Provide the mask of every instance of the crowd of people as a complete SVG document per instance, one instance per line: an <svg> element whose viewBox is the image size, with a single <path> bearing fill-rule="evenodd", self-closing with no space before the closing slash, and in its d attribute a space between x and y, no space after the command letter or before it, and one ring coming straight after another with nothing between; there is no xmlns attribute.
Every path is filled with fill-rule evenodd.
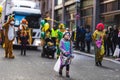
<svg viewBox="0 0 120 80"><path fill-rule="evenodd" d="M103 29L103 33L105 34L104 43L105 52L104 55L107 56L113 56L116 48L118 45L120 49L120 30L118 26L114 25L115 26L106 26L108 27ZM93 53L93 51L91 51L91 46L93 46L93 39L92 38L93 34L91 30L90 32L90 27L88 26L86 27L77 27L76 34L76 39L72 40L75 42L75 49L78 50L83 51L89 53ZM75 33L75 31L72 32Z"/></svg>

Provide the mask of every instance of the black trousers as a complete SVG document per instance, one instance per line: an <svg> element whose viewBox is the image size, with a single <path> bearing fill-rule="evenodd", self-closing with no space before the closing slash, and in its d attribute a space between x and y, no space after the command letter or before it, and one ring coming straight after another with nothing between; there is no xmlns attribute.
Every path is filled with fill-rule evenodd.
<svg viewBox="0 0 120 80"><path fill-rule="evenodd" d="M63 65L60 67L60 70L64 70L62 69L66 66L66 71L69 71L70 67L70 65Z"/></svg>
<svg viewBox="0 0 120 80"><path fill-rule="evenodd" d="M87 52L90 52L90 42L92 41L86 41L87 48Z"/></svg>
<svg viewBox="0 0 120 80"><path fill-rule="evenodd" d="M76 38L76 42L75 45L76 49L79 49L80 48L79 43L80 43L80 39L78 38Z"/></svg>
<svg viewBox="0 0 120 80"><path fill-rule="evenodd" d="M81 51L84 51L85 49L85 41L82 40L81 43Z"/></svg>
<svg viewBox="0 0 120 80"><path fill-rule="evenodd" d="M56 39L58 38L55 37L53 37L51 38L54 43L54 46L56 46Z"/></svg>
<svg viewBox="0 0 120 80"><path fill-rule="evenodd" d="M106 53L107 51L107 56L110 56L110 49L111 51L113 56L114 52L113 45L111 44L112 45L108 44L107 45L107 49Z"/></svg>
<svg viewBox="0 0 120 80"><path fill-rule="evenodd" d="M26 44L21 44L21 55L23 55L23 52L25 56L26 54Z"/></svg>

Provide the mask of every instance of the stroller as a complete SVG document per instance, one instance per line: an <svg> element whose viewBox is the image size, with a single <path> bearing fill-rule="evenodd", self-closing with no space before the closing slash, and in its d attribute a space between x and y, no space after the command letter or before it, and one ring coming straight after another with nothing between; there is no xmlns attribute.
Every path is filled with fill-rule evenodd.
<svg viewBox="0 0 120 80"><path fill-rule="evenodd" d="M54 55L56 51L56 46L55 48L54 43L50 38L46 38L48 39L45 39L46 44L43 46L43 51L41 55L41 57L47 57L48 58L52 57L52 59L54 59Z"/></svg>

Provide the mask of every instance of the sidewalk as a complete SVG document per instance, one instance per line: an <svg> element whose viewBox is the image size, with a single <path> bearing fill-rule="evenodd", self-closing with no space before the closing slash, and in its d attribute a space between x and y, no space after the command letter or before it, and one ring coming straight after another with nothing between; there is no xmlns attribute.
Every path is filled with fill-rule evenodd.
<svg viewBox="0 0 120 80"><path fill-rule="evenodd" d="M75 50L72 52L76 52L75 53L87 56L91 57L95 57L95 55L91 53L82 52L79 50ZM115 60L114 58L109 57L105 57L102 59L109 61L119 64L120 64L120 62ZM94 49L92 48L91 52L94 52Z"/></svg>

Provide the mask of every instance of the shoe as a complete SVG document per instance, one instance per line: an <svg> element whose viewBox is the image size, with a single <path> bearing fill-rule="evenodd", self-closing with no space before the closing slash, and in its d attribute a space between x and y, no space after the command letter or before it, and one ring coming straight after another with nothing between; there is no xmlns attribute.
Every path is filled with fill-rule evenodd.
<svg viewBox="0 0 120 80"><path fill-rule="evenodd" d="M100 60L99 62L98 62L101 67L102 65L101 61Z"/></svg>
<svg viewBox="0 0 120 80"><path fill-rule="evenodd" d="M96 62L95 65L98 66L99 66L98 62Z"/></svg>
<svg viewBox="0 0 120 80"><path fill-rule="evenodd" d="M68 78L70 78L70 76L68 75L65 76Z"/></svg>
<svg viewBox="0 0 120 80"><path fill-rule="evenodd" d="M60 70L59 73L60 76L62 76L62 70Z"/></svg>
<svg viewBox="0 0 120 80"><path fill-rule="evenodd" d="M70 78L69 71L66 71L66 77L69 78Z"/></svg>
<svg viewBox="0 0 120 80"><path fill-rule="evenodd" d="M26 56L26 53L24 53L24 56Z"/></svg>

